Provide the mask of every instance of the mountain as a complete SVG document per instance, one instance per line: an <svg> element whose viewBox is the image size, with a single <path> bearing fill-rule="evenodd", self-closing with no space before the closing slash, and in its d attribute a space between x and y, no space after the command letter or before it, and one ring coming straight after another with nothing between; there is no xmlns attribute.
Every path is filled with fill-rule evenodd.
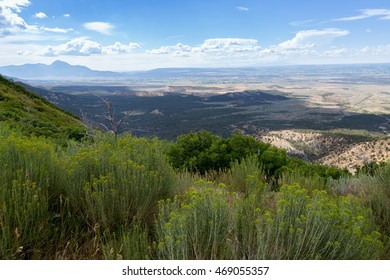
<svg viewBox="0 0 390 280"><path fill-rule="evenodd" d="M44 98L39 96L33 92L28 90L23 86L5 78L0 75L0 125L5 124L14 127L19 127L24 134L49 137L59 139L67 138L80 139L84 135L85 128L77 118L71 114L65 111L60 109L48 101Z"/></svg>
<svg viewBox="0 0 390 280"><path fill-rule="evenodd" d="M89 69L88 67L76 65L71 65L65 62L58 60L49 65L39 63L37 64L26 64L18 66L13 65L0 67L0 74L10 77L21 79L32 80L70 80L75 81L79 80L102 79L116 79L126 77L126 74L119 73L107 71L97 71Z"/></svg>

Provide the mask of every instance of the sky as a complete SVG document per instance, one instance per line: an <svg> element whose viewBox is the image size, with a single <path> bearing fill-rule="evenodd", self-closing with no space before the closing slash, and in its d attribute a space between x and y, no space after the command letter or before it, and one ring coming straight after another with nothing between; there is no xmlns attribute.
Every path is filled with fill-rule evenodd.
<svg viewBox="0 0 390 280"><path fill-rule="evenodd" d="M367 63L390 63L390 0L325 0L321 1L307 0L159 0L0 0L0 66L33 63L42 63L49 64L56 60L61 60L72 64L83 65L95 70L132 71L176 67L257 67L273 65L322 64Z"/></svg>

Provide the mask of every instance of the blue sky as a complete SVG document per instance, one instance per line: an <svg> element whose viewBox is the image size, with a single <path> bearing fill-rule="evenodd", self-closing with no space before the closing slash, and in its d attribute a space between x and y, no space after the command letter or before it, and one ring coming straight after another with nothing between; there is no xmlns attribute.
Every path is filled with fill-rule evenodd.
<svg viewBox="0 0 390 280"><path fill-rule="evenodd" d="M50 63L59 59L74 64L78 64L101 70L129 71L168 67L249 67L267 65L350 63L371 63L390 62L390 1L372 0L331 0L323 1L305 0L301 1L281 0L169 0L162 1L151 0L0 0L0 65L32 63Z"/></svg>

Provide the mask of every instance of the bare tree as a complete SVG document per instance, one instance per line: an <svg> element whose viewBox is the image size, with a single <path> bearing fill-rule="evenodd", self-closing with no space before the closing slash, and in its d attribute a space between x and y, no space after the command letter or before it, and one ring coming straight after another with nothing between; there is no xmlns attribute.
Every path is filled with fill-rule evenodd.
<svg viewBox="0 0 390 280"><path fill-rule="evenodd" d="M124 112L125 116L121 118L117 121L115 118L114 113L114 109L112 101L108 98L103 98L99 96L98 95L99 98L104 104L106 108L106 113L104 117L108 122L110 126L107 126L103 123L99 123L106 131L110 131L112 133L117 137L119 133L121 125L125 123L129 117L136 115L136 114L135 110Z"/></svg>
<svg viewBox="0 0 390 280"><path fill-rule="evenodd" d="M127 117L127 115L126 115L118 121L115 120L114 113L113 105L112 101L107 98L98 97L103 101L107 111L104 117L109 123L109 127L107 127L104 123L100 123L100 124L106 131L110 131L111 132L117 137L119 132L119 129L123 122Z"/></svg>

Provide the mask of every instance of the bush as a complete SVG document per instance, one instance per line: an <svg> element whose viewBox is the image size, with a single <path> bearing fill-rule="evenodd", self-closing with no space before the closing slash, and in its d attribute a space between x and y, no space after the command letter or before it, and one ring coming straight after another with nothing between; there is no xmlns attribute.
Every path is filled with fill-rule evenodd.
<svg viewBox="0 0 390 280"><path fill-rule="evenodd" d="M12 185L0 185L0 259L16 259L41 258L45 256L44 247L47 239L50 235L49 222L48 203L46 195L42 189L38 187L35 183L28 180L19 179L13 180Z"/></svg>
<svg viewBox="0 0 390 280"><path fill-rule="evenodd" d="M141 220L145 222L152 222L154 213L157 209L157 201L169 197L172 191L174 176L173 171L167 163L157 140L148 140L141 138L135 138L129 135L115 139L111 136L97 140L94 146L81 149L67 159L68 179L65 190L70 199L71 203L79 215L93 228L97 225L105 229L115 230L119 226L129 226L133 220Z"/></svg>
<svg viewBox="0 0 390 280"><path fill-rule="evenodd" d="M201 174L214 170L220 171L228 169L233 161L243 159L250 155L258 155L262 154L264 150L268 149L269 145L260 142L249 136L245 136L241 134L235 134L228 138L221 138L214 135L207 131L203 130L198 133L192 132L188 134L179 136L175 144L171 147L167 153L171 163L176 168L184 168L192 172L198 172Z"/></svg>
<svg viewBox="0 0 390 280"><path fill-rule="evenodd" d="M225 192L224 188L214 188L211 182L199 181L196 188L189 190L181 199L177 197L172 201L168 200L164 201L159 204L159 212L157 224L157 255L159 259L227 259L231 258L232 250L229 245L229 239L233 230L232 226L234 226L231 208L228 202L228 198L229 194Z"/></svg>
<svg viewBox="0 0 390 280"><path fill-rule="evenodd" d="M370 213L361 200L352 196L332 198L324 191L315 190L312 197L308 196L308 191L298 185L282 186L275 212L267 211L256 221L258 233L257 250L257 258L262 259L378 259L383 251L383 244L380 240L381 234L373 229L373 225L370 219Z"/></svg>

